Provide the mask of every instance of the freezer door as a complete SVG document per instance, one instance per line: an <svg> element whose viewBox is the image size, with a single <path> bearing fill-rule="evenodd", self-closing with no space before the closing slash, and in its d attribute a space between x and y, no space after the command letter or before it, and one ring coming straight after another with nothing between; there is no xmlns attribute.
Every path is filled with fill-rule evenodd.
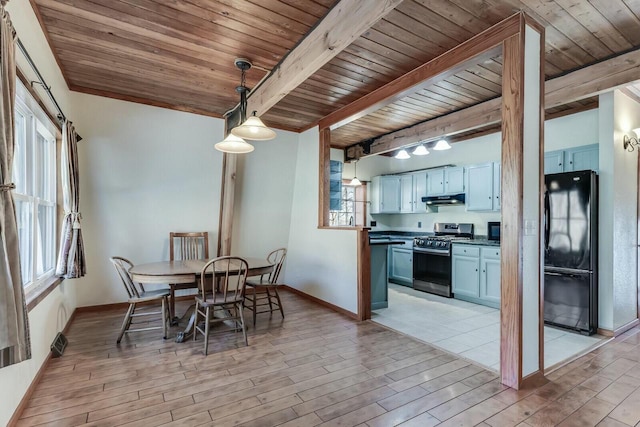
<svg viewBox="0 0 640 427"><path fill-rule="evenodd" d="M595 325L593 319L596 302L591 290L592 273L566 274L545 271L544 282L544 321L549 324L589 333L594 333Z"/></svg>
<svg viewBox="0 0 640 427"><path fill-rule="evenodd" d="M592 235L591 231L592 201L592 189L595 185L590 171L545 175L545 266L584 270L593 270L591 263Z"/></svg>

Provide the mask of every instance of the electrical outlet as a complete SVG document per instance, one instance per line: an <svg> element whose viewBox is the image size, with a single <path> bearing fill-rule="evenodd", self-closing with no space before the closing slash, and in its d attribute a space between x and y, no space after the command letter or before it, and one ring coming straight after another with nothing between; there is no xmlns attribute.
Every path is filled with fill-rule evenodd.
<svg viewBox="0 0 640 427"><path fill-rule="evenodd" d="M373 220L371 222L370 220L370 225L371 227L375 227L377 225L377 221Z"/></svg>
<svg viewBox="0 0 640 427"><path fill-rule="evenodd" d="M422 228L422 222L420 221L418 221L418 228Z"/></svg>

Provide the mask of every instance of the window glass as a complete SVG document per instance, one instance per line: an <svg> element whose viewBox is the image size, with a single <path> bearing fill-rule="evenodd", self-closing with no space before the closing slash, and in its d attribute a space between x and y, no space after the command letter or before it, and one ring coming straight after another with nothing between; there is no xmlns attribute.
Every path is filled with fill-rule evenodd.
<svg viewBox="0 0 640 427"><path fill-rule="evenodd" d="M12 175L16 188L14 192L20 252L20 257L23 285L29 286L54 275L56 252L56 141L51 132L52 125L19 81L18 83L15 127L16 141Z"/></svg>

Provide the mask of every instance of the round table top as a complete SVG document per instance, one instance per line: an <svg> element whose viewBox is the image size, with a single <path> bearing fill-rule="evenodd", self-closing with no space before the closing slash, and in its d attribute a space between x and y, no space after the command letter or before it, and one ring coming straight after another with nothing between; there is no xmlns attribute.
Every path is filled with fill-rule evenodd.
<svg viewBox="0 0 640 427"><path fill-rule="evenodd" d="M129 271L134 281L145 283L153 283L159 281L165 281L168 276L172 279L171 283L193 282L195 276L200 274L204 266L209 260L187 260L167 261L139 264L132 267ZM247 261L249 268L248 276L254 276L270 272L274 265L265 259L259 258L243 258Z"/></svg>

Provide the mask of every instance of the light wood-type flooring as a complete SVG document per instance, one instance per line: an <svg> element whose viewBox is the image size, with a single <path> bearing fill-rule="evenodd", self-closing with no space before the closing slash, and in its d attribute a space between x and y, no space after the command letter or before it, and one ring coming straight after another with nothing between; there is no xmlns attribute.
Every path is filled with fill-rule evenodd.
<svg viewBox="0 0 640 427"><path fill-rule="evenodd" d="M633 329L595 351L548 375L549 383L539 388L519 392L502 386L494 374L455 356L370 322L359 323L288 292L282 292L286 318L283 322L279 316L259 315L257 329L249 328L249 347L243 347L241 335L233 333L211 337L210 355L204 357L202 339L181 344L162 340L160 331L142 332L125 338L120 346L115 343L124 310L77 314L68 334L69 344L63 357L51 361L19 421L20 426L37 425L153 426L158 425L193 426L201 425L220 426L391 426L401 424L405 426L552 426L632 426L640 421L640 328Z"/></svg>

